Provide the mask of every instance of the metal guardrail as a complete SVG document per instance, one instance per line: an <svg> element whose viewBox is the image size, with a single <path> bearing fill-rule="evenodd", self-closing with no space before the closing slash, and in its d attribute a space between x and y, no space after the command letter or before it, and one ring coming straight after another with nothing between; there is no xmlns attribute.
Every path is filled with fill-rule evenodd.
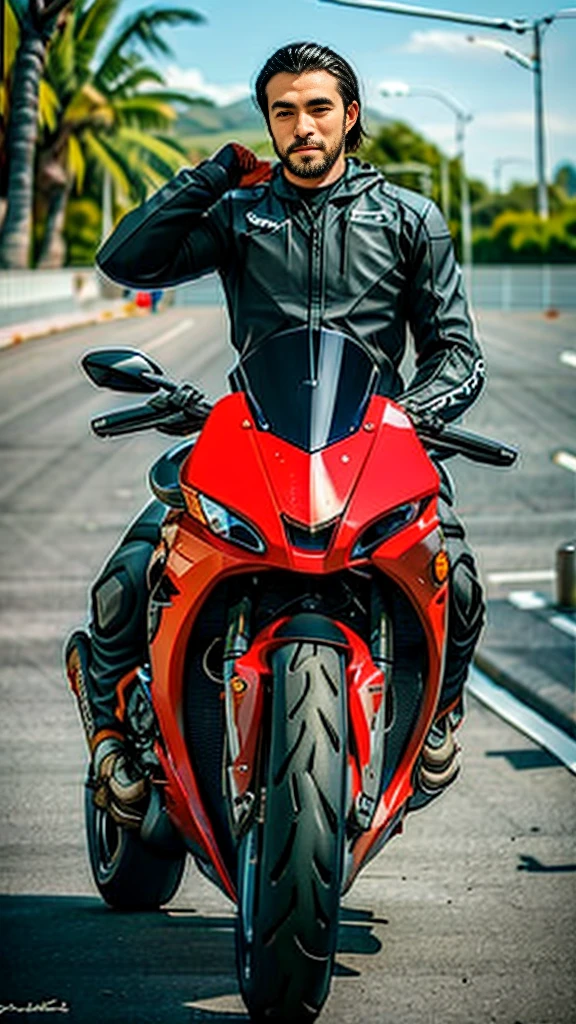
<svg viewBox="0 0 576 1024"><path fill-rule="evenodd" d="M480 265L473 268L472 275L471 302L476 309L492 309L504 311L559 310L576 310L576 263L565 265Z"/></svg>
<svg viewBox="0 0 576 1024"><path fill-rule="evenodd" d="M555 309L561 311L576 310L576 264L563 265L478 265L465 275L472 304L475 308L508 311L532 311ZM14 271L0 272L0 327L55 313L66 312L84 308L108 293L108 297L120 295L122 290L99 278L93 268L71 268L52 271ZM224 304L224 293L217 275L210 275L197 281L182 285L173 290L175 304L179 306Z"/></svg>

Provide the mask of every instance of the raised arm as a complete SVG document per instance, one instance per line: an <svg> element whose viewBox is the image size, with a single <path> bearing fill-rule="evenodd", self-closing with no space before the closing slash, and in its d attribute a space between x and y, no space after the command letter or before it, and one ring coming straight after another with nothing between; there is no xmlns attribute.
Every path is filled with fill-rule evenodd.
<svg viewBox="0 0 576 1024"><path fill-rule="evenodd" d="M96 262L101 271L116 282L129 287L150 289L175 285L225 267L230 247L227 232L227 206L223 196L232 188L248 186L265 179L271 165L258 161L254 153L235 143L230 143L194 169L185 168L140 206L124 217L97 253Z"/></svg>
<svg viewBox="0 0 576 1024"><path fill-rule="evenodd" d="M483 386L485 375L484 364L466 301L460 269L456 262L451 238L446 224L435 204L429 203L420 215L413 238L409 262L408 317L415 344L417 370L401 399L408 407L437 413L447 421L457 418L475 401Z"/></svg>

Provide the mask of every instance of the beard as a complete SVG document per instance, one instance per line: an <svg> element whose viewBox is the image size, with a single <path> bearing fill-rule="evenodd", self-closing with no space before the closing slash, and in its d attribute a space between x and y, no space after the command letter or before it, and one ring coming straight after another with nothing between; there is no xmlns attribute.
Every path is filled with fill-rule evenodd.
<svg viewBox="0 0 576 1024"><path fill-rule="evenodd" d="M281 151L272 135L272 141L275 152L282 164L296 177L309 180L324 177L334 165L345 147L346 135L344 122L341 136L335 144L329 147L323 141L307 140L295 140L285 151ZM322 152L318 153L302 153L295 159L291 155L294 151L304 145L314 145Z"/></svg>

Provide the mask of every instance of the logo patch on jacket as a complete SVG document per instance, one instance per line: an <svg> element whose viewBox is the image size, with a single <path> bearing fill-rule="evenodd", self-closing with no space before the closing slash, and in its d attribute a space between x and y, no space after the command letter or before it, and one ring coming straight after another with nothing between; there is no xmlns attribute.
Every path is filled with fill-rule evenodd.
<svg viewBox="0 0 576 1024"><path fill-rule="evenodd" d="M252 211L248 211L245 216L249 224L261 230L272 232L277 231L283 227L288 223L287 219L280 222L272 220L272 219L259 216Z"/></svg>
<svg viewBox="0 0 576 1024"><path fill-rule="evenodd" d="M392 219L390 214L388 212L381 210L376 210L372 211L368 210L354 210L350 216L350 220L355 223L372 224L379 224L388 222Z"/></svg>

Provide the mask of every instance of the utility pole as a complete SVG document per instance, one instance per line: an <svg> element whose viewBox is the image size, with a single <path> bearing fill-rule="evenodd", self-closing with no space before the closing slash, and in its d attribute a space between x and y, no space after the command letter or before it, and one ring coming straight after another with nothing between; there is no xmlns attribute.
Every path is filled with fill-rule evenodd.
<svg viewBox="0 0 576 1024"><path fill-rule="evenodd" d="M390 13L492 28L501 31L513 32L522 35L531 32L533 39L534 52L531 58L512 50L503 43L492 42L481 38L476 41L502 50L505 54L531 70L534 75L535 134L536 165L538 186L538 210L540 217L544 220L548 218L548 203L546 171L542 63L542 39L544 31L557 19L576 18L576 8L566 8L531 21L524 18L503 18L441 10L382 0L321 0L321 2L335 3L339 5L372 9Z"/></svg>

